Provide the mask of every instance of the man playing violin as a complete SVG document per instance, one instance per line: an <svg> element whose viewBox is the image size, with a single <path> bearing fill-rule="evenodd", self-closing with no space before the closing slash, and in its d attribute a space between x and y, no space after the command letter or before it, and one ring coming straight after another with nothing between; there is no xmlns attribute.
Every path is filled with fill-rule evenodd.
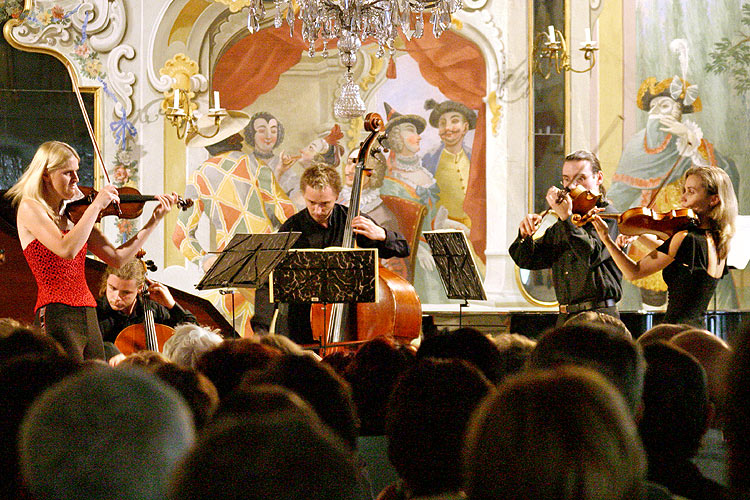
<svg viewBox="0 0 750 500"><path fill-rule="evenodd" d="M559 218L545 231L539 230L543 218L538 214L528 214L521 222L518 236L509 249L510 256L519 267L533 270L551 268L554 288L561 312L557 321L560 325L570 316L583 311L593 310L619 317L616 304L620 299L622 292L621 280L623 276L590 222L580 227L572 222L573 203L568 192L579 186L595 195L603 195L598 204L606 212L611 210L604 198L603 175L598 158L590 151L578 150L566 156L562 169L563 190L552 186L545 195L551 211ZM607 221L609 233L615 240L618 233L616 222Z"/></svg>
<svg viewBox="0 0 750 500"><path fill-rule="evenodd" d="M289 218L280 228L280 232L302 232L292 248L314 248L321 249L333 246L341 246L345 230L348 208L335 202L341 191L341 179L336 168L322 164L315 164L304 171L300 180L300 188L307 207ZM352 220L352 229L358 245L363 248L378 248L380 258L403 257L409 256L409 247L404 237L397 232L381 227L366 215L359 215ZM309 318L310 304L289 304L288 325L277 328L277 333L285 333L297 343L308 344L313 342L312 333ZM268 303L268 288L264 287L256 291L256 311L252 321L253 329L257 332L269 329L274 306Z"/></svg>
<svg viewBox="0 0 750 500"><path fill-rule="evenodd" d="M144 322L144 305L153 310L155 323L173 327L183 323L197 323L196 317L177 303L166 286L148 279L145 273L144 265L139 259L133 259L118 269L108 266L101 280L100 296L97 300L96 312L108 359L119 353L114 344L118 334L128 326ZM148 298L143 296L143 290L148 290Z"/></svg>

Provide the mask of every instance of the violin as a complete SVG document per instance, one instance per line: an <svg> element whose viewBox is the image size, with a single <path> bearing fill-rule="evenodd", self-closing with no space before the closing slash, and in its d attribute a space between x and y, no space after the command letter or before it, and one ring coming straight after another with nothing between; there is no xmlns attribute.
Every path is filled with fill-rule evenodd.
<svg viewBox="0 0 750 500"><path fill-rule="evenodd" d="M141 216L143 212L145 202L152 201L159 201L154 195L142 195L137 189L130 187L121 187L117 188L119 199L119 205L111 204L99 213L96 222L100 222L102 217L110 215L114 215L124 219L134 219ZM66 205L66 213L69 219L74 223L78 222L87 208L94 200L98 192L91 187L79 186L85 197L71 202ZM178 197L177 205L183 210L185 210L193 205L193 199L183 199Z"/></svg>
<svg viewBox="0 0 750 500"><path fill-rule="evenodd" d="M620 233L629 236L638 236L644 234L652 234L663 240L667 239L677 232L699 224L699 220L692 209L677 209L662 213L655 212L646 207L633 207L620 214L597 213L602 219L616 219ZM571 217L574 224L581 226L590 220L594 213L583 216L576 214Z"/></svg>
<svg viewBox="0 0 750 500"><path fill-rule="evenodd" d="M174 329L166 325L155 323L154 314L152 308L148 306L148 302L141 299L147 299L149 295L148 289L149 283L154 283L146 278L139 300L142 300L144 312L144 322L131 325L123 329L116 338L114 343L121 353L127 356L133 353L143 350L148 350L157 352L161 352L165 343L174 333ZM146 254L141 248L136 257L140 259L146 269L154 272L157 268L152 261L143 261L142 257Z"/></svg>

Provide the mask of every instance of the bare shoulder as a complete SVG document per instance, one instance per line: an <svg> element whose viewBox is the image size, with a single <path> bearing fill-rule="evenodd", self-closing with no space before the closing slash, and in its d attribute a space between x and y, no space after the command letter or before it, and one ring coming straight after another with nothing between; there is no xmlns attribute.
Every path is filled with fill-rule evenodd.
<svg viewBox="0 0 750 500"><path fill-rule="evenodd" d="M688 232L687 230L683 230L674 234L672 237L669 248L669 255L674 258L678 250L687 236Z"/></svg>

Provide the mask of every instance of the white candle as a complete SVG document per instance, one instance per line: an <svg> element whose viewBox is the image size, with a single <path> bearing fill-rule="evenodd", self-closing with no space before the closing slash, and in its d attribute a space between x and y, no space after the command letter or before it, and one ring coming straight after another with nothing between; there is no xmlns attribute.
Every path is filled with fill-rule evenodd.
<svg viewBox="0 0 750 500"><path fill-rule="evenodd" d="M219 91L214 91L213 95L214 99L214 108L216 109L220 109L220 98Z"/></svg>
<svg viewBox="0 0 750 500"><path fill-rule="evenodd" d="M591 35L591 31L589 27L585 28L585 40L587 44L590 44L592 42Z"/></svg>
<svg viewBox="0 0 750 500"><path fill-rule="evenodd" d="M548 28L548 35L550 43L555 43L556 39L555 30L553 25L549 25Z"/></svg>
<svg viewBox="0 0 750 500"><path fill-rule="evenodd" d="M180 89L176 88L174 90L174 99L173 108L179 108L179 90Z"/></svg>

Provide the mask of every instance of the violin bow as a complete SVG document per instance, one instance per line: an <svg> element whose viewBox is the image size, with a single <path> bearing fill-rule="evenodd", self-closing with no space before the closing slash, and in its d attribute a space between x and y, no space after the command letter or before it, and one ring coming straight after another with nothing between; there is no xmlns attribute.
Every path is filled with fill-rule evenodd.
<svg viewBox="0 0 750 500"><path fill-rule="evenodd" d="M72 86L84 119L84 121L96 155L100 162L108 184L112 183L111 182L101 151L98 144L89 118L83 101L78 83L77 76L70 62L65 58L63 58L64 63L71 79ZM118 202L113 202L117 209L119 216L123 215Z"/></svg>
<svg viewBox="0 0 750 500"><path fill-rule="evenodd" d="M674 164L662 179L657 189L653 192L650 200L646 208L651 209L655 202L658 195L677 166L685 157L682 153L677 159Z"/></svg>

